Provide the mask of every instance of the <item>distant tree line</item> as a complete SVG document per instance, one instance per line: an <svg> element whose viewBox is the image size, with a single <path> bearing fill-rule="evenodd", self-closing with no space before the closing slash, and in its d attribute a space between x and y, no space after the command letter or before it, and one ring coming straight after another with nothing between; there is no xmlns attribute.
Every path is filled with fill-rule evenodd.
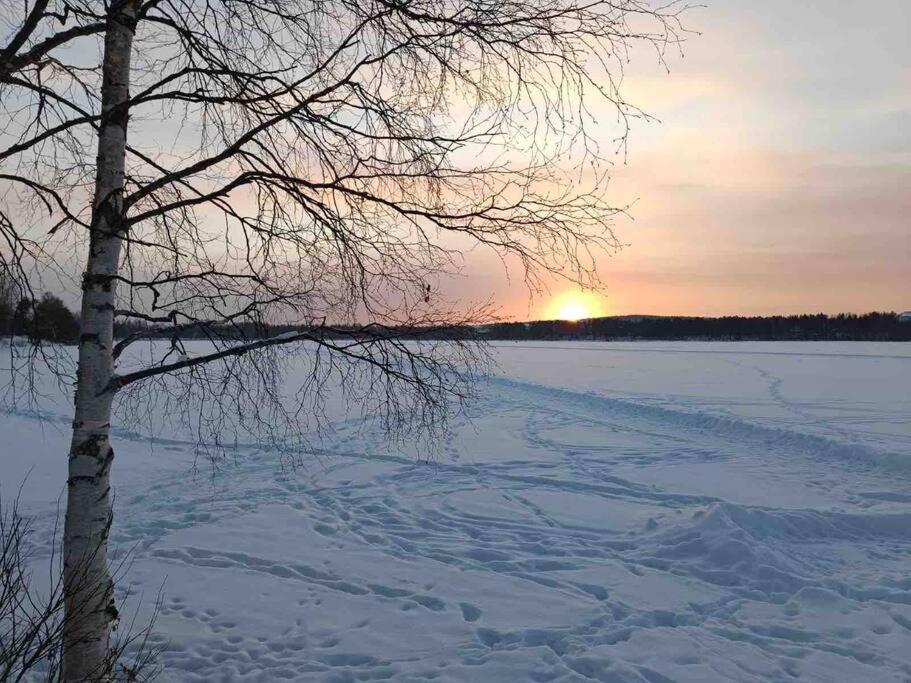
<svg viewBox="0 0 911 683"><path fill-rule="evenodd" d="M60 298L47 292L37 299L22 294L10 278L0 271L0 336L21 336L36 340L43 340L61 343L74 343L78 340L80 329L78 317L71 312Z"/></svg>
<svg viewBox="0 0 911 683"><path fill-rule="evenodd" d="M191 323L179 327L181 340L216 340L221 341L263 339L302 333L311 330L322 339L343 339L355 334L361 335L369 329L394 331L397 338L446 339L466 339L479 337L478 329L470 326L399 326L382 328L377 325L362 326L340 324L336 325L320 324L318 328L312 328L305 325L256 323L247 321L240 323L227 323L220 325L195 326ZM151 323L140 320L114 321L114 335L116 339L125 340L132 338L147 339L175 339L174 327L158 323Z"/></svg>
<svg viewBox="0 0 911 683"><path fill-rule="evenodd" d="M894 312L873 312L865 314L840 314L832 316L822 314L760 317L729 316L719 317L643 316L616 316L577 321L558 320L493 324L475 328L442 328L428 336L427 329L415 328L414 337L461 338L476 336L489 340L707 340L730 341L752 340L867 341L911 341L911 322L902 322ZM72 343L78 340L80 328L78 317L68 309L60 298L47 292L37 299L17 296L15 289L0 274L0 336L19 336L61 343ZM305 330L301 326L245 322L195 330L190 326L182 330L182 339L217 337L221 340L263 338ZM141 321L130 320L115 323L115 337L170 338L173 334L173 327ZM344 337L351 328L340 324L329 336Z"/></svg>
<svg viewBox="0 0 911 683"><path fill-rule="evenodd" d="M757 317L731 316L717 317L643 316L619 316L577 321L539 321L527 323L504 323L487 326L482 330L484 338L498 340L705 340L732 341L750 340L813 341L911 341L911 322L902 322L894 312L873 312L865 314L840 314L832 316L821 314Z"/></svg>

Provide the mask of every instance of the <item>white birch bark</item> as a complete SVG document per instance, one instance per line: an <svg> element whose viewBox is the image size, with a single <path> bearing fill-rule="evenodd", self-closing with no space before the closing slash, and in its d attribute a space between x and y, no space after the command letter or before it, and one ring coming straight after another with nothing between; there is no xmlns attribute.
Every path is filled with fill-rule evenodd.
<svg viewBox="0 0 911 683"><path fill-rule="evenodd" d="M99 132L96 176L89 253L82 285L81 328L72 441L69 454L68 490L64 536L64 575L66 590L64 677L67 682L105 680L111 627L117 615L107 556L107 543L112 516L109 475L114 453L109 442L110 416L114 391L110 384L113 370L112 351L116 283L124 225L123 197L131 53L139 0L117 0L109 9L105 36L102 89L102 114Z"/></svg>

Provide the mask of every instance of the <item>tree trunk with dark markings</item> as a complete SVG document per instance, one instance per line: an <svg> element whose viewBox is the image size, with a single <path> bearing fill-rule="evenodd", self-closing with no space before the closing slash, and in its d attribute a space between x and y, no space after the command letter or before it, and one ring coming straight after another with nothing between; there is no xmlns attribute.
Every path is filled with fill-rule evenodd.
<svg viewBox="0 0 911 683"><path fill-rule="evenodd" d="M65 681L95 681L108 679L108 657L111 628L117 616L106 550L112 517L109 474L114 454L108 438L114 389L111 384L113 361L112 357L116 283L125 224L123 199L131 54L139 1L121 0L109 8L104 49L101 119L98 142L97 166L88 260L82 283L81 329L72 441L69 454L68 491L64 537L64 579L66 587L66 622L64 672Z"/></svg>

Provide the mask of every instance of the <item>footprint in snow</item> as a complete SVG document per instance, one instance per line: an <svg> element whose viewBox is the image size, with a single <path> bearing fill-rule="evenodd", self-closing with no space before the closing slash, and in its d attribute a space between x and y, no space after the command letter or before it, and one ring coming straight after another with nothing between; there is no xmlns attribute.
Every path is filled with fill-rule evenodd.
<svg viewBox="0 0 911 683"><path fill-rule="evenodd" d="M460 606L463 618L467 622L475 622L480 618L482 613L479 608L471 604L462 602L458 604Z"/></svg>

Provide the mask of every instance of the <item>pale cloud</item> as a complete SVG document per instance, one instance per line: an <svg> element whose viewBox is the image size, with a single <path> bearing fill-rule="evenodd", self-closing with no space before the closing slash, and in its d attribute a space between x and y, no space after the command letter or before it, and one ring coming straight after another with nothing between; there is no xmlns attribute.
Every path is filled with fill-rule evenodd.
<svg viewBox="0 0 911 683"><path fill-rule="evenodd" d="M893 0L798 3L782 0L726 0L694 12L689 23L704 33L687 44L684 59L669 58L670 74L647 60L634 61L624 83L626 96L661 120L661 124L634 124L627 160L618 159L611 190L616 205L637 200L631 211L635 221L620 221L615 229L629 246L618 255L600 259L600 273L607 286L607 307L617 313L703 314L886 310L911 308L911 122L911 43L906 37L911 20L911 1ZM500 285L498 300L517 318L547 312L547 296L529 302L514 285ZM615 131L607 125L603 138L609 140Z"/></svg>

